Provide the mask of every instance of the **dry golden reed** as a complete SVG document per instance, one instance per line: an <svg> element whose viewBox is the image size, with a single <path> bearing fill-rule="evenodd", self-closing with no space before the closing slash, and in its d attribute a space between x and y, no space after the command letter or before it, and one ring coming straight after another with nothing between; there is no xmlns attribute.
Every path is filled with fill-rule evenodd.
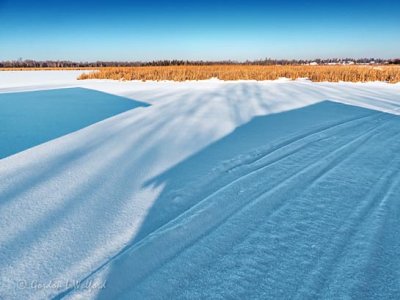
<svg viewBox="0 0 400 300"><path fill-rule="evenodd" d="M206 65L200 66L189 65L185 66L156 66L134 67L109 67L101 68L97 71L82 74L78 79L103 79L126 80L140 80L144 81L149 80L159 81L164 80L180 81L193 80L204 80L213 78L217 78L221 80L274 80L282 77L291 79L306 78L318 82L324 81L335 82L341 81L352 82L383 81L393 83L400 82L400 66L382 66L360 65L322 65L318 66L306 65L274 65L270 66L248 65Z"/></svg>

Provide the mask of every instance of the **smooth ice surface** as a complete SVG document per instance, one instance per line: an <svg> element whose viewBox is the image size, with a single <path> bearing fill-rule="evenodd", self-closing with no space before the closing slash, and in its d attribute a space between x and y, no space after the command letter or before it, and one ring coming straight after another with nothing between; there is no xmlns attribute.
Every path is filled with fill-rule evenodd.
<svg viewBox="0 0 400 300"><path fill-rule="evenodd" d="M142 106L147 106L147 104L98 91L80 88L68 88L62 89L12 93L0 93L0 159L45 142L72 132L127 110Z"/></svg>
<svg viewBox="0 0 400 300"><path fill-rule="evenodd" d="M74 81L46 82L46 78L33 85L17 81L0 72L4 92L52 89L68 86L94 89L151 104L147 107L130 110L66 135L0 160L0 297L7 299L43 299L52 298L91 299L191 299L195 298L326 299L400 299L400 206L399 202L400 186L400 116L400 86L383 83L312 83L306 80L257 82L223 82L216 80L197 82L150 82ZM35 73L24 72L18 75L28 82Z"/></svg>

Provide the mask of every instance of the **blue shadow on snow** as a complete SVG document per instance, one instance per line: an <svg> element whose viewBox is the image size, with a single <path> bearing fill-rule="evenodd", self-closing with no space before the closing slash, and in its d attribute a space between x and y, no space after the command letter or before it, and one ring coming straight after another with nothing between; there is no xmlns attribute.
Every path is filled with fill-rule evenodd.
<svg viewBox="0 0 400 300"><path fill-rule="evenodd" d="M105 119L134 108L149 106L149 104L93 90L81 88L65 88L61 89L11 93L4 93L0 94L0 159L4 158L40 144L78 130Z"/></svg>

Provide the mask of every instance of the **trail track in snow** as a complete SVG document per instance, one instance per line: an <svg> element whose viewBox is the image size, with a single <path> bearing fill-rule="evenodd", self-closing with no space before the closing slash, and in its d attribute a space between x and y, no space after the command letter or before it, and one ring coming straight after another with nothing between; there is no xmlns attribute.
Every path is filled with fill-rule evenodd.
<svg viewBox="0 0 400 300"><path fill-rule="evenodd" d="M217 297L242 297L269 298L290 296L305 297L373 296L390 297L396 293L398 280L393 276L386 287L388 294L353 288L365 284L359 276L364 271L376 266L365 262L359 266L357 251L377 248L374 234L382 228L374 228L376 222L381 222L389 207L382 207L382 202L395 199L394 189L399 190L399 159L386 149L387 155L378 159L391 167L374 170L380 175L374 178L370 191L360 191L367 195L365 199L355 193L348 195L347 190L352 188L345 175L340 179L339 174L346 174L350 164L355 168L362 168L366 158L372 159L389 145L397 144L395 149L399 150L400 122L397 117L380 113L372 114L311 131L307 134L286 140L264 153L260 151L255 159L244 164L239 161L234 167L227 170L229 181L192 207L107 263L113 265L107 272L113 274L106 290L100 292L99 299L117 296L129 298L144 297L166 298ZM337 277L352 281L352 285L343 290L343 282L335 289L335 281L330 282L331 272ZM361 236L368 241L361 249L353 239L360 239L359 234L370 231L368 236ZM389 260L395 263L397 259L394 250ZM379 280L375 283L382 286L388 283ZM154 249L162 249L154 258ZM127 277L128 270L137 270ZM94 273L86 279L93 280ZM346 274L341 268L353 275Z"/></svg>

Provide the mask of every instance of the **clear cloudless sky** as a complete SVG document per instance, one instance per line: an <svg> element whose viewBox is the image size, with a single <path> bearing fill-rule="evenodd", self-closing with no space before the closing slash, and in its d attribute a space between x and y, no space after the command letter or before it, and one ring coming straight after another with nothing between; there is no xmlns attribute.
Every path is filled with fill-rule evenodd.
<svg viewBox="0 0 400 300"><path fill-rule="evenodd" d="M208 0L203 1L179 0L162 1L158 0L108 0L0 0L0 60L22 59L64 59L78 61L117 60L144 60L171 59L216 60L229 59L238 60L270 58L303 58L312 59L316 58L353 57L400 58L400 0L334 0L328 1L318 0L268 0L260 1L252 0L234 1Z"/></svg>

